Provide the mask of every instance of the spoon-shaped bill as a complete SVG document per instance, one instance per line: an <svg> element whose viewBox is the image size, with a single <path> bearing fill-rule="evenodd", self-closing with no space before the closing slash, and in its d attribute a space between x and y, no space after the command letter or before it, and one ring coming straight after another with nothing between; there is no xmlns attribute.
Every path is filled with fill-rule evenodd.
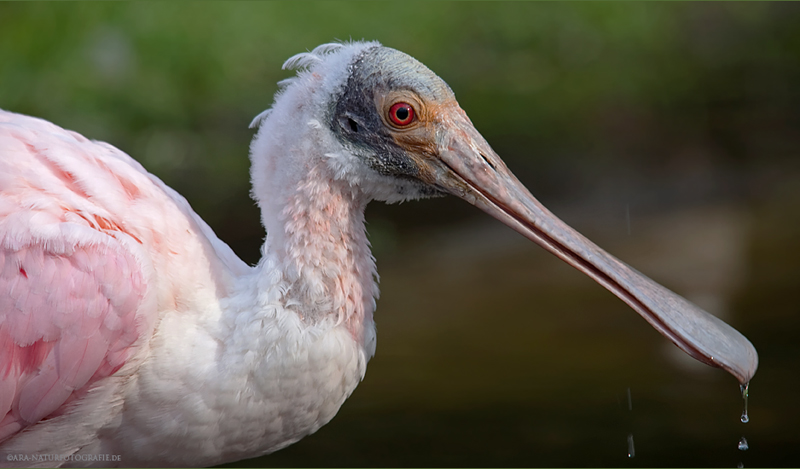
<svg viewBox="0 0 800 469"><path fill-rule="evenodd" d="M439 169L436 173L436 182L442 189L470 202L540 245L574 267L583 272L614 293L648 321L656 329L695 359L712 366L723 368L743 383L749 382L757 369L758 357L755 348L743 335L729 325L645 276L600 248L551 213L517 180L461 111L453 116L447 131L439 137Z"/></svg>

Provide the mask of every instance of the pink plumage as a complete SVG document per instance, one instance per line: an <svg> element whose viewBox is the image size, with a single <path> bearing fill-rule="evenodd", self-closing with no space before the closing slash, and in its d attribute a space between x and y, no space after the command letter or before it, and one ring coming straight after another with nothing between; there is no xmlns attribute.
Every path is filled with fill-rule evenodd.
<svg viewBox="0 0 800 469"><path fill-rule="evenodd" d="M138 341L148 321L137 320L137 311L146 292L143 270L128 246L143 242L125 230L126 222L107 206L131 203L138 191L133 184L112 171L111 165L128 162L126 157L111 147L99 145L40 120L4 112L0 116L0 145L4 150L0 163L0 325L0 442L40 420L57 415L72 398L86 392L93 383L118 371L139 347ZM102 197L78 176L80 168L89 166L107 174L92 174L117 185L102 187L106 194ZM142 310L139 316L153 313Z"/></svg>

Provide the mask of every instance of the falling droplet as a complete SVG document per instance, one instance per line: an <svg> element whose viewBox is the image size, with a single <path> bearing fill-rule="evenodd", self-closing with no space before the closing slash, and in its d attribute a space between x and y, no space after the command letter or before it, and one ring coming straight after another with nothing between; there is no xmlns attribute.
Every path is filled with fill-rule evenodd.
<svg viewBox="0 0 800 469"><path fill-rule="evenodd" d="M627 389L627 393L628 407L629 411L632 411L632 402L631 391L629 387Z"/></svg>
<svg viewBox="0 0 800 469"><path fill-rule="evenodd" d="M738 445L738 449L741 451L745 451L749 449L749 445L745 437L743 437L739 440Z"/></svg>
<svg viewBox="0 0 800 469"><path fill-rule="evenodd" d="M635 455L635 453L634 442L632 433L628 435L628 457L632 459Z"/></svg>
<svg viewBox="0 0 800 469"><path fill-rule="evenodd" d="M744 402L744 408L740 419L742 423L749 423L748 408L749 384L749 382L743 385L740 385L740 389Z"/></svg>
<svg viewBox="0 0 800 469"><path fill-rule="evenodd" d="M742 462L738 462L740 463L736 466L741 469L742 468L744 468L744 464Z"/></svg>

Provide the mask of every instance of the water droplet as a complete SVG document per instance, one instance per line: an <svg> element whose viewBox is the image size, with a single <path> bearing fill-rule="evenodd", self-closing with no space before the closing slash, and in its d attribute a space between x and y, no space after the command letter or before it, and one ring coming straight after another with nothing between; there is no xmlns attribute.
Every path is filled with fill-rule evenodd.
<svg viewBox="0 0 800 469"><path fill-rule="evenodd" d="M744 408L740 419L742 423L749 423L748 408L749 386L749 382L743 385L740 385L740 389L744 402Z"/></svg>
<svg viewBox="0 0 800 469"><path fill-rule="evenodd" d="M743 437L739 440L738 445L738 449L741 451L745 451L749 449L749 445L745 437Z"/></svg>
<svg viewBox="0 0 800 469"><path fill-rule="evenodd" d="M628 407L629 411L632 411L632 401L631 392L630 388L627 388L627 393Z"/></svg>
<svg viewBox="0 0 800 469"><path fill-rule="evenodd" d="M741 462L739 462L737 466L737 467L741 469L742 468L744 468L744 464Z"/></svg>
<svg viewBox="0 0 800 469"><path fill-rule="evenodd" d="M628 456L629 458L633 458L635 456L635 452L633 436L634 435L630 434L628 436Z"/></svg>

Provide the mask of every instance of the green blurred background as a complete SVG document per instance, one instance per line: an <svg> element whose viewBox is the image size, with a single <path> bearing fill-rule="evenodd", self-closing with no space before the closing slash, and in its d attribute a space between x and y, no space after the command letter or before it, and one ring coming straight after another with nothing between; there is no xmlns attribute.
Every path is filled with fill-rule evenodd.
<svg viewBox="0 0 800 469"><path fill-rule="evenodd" d="M248 190L249 121L272 102L276 82L291 75L279 68L287 57L336 39L373 39L413 55L446 79L479 130L532 192L560 216L611 252L742 330L760 350L761 366L751 386L750 423L740 424L741 402L735 380L723 372L692 363L613 296L471 206L453 198L368 208L368 226L383 283L377 314L379 347L364 381L329 425L292 447L244 464L271 466L791 466L800 465L800 346L800 301L800 4L754 3L294 2L0 3L0 108L42 117L125 150L179 192L246 261L255 263L264 233ZM736 449L742 436L750 442L748 452ZM636 456L627 457L632 440Z"/></svg>

